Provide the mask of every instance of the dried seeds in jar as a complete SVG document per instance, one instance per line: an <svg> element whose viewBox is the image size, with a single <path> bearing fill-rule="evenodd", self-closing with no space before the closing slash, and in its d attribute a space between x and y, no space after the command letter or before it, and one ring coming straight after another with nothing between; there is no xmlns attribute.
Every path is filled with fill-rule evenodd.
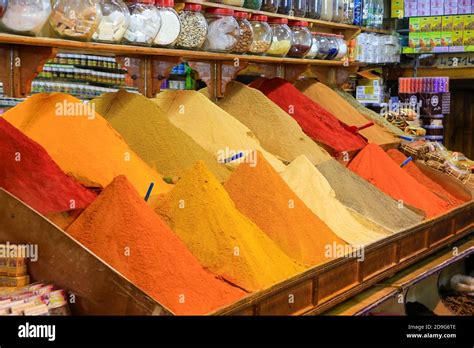
<svg viewBox="0 0 474 348"><path fill-rule="evenodd" d="M179 15L181 26L181 31L175 44L177 47L187 49L200 49L203 45L206 39L208 28L207 21L201 12L202 6L197 4L186 3L184 9Z"/></svg>
<svg viewBox="0 0 474 348"><path fill-rule="evenodd" d="M248 52L253 40L253 31L250 23L248 20L249 14L245 12L235 12L234 15L239 25L240 30L240 34L239 39L236 46L232 52L239 53L244 53Z"/></svg>

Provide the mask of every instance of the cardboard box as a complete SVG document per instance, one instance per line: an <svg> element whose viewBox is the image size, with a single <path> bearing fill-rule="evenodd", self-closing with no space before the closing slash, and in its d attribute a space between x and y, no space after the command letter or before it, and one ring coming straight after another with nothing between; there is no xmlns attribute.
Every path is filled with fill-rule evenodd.
<svg viewBox="0 0 474 348"><path fill-rule="evenodd" d="M420 18L416 18L410 18L409 21L409 31L410 33L415 32L419 32L420 30Z"/></svg>
<svg viewBox="0 0 474 348"><path fill-rule="evenodd" d="M420 20L420 31L423 32L428 32L430 31L431 21L431 17L421 17Z"/></svg>
<svg viewBox="0 0 474 348"><path fill-rule="evenodd" d="M434 16L442 16L444 13L444 8L442 7L431 7L431 15Z"/></svg>
<svg viewBox="0 0 474 348"><path fill-rule="evenodd" d="M364 78L359 79L357 83L356 92L356 99L361 102L366 103L381 103L383 100L383 90L382 85L383 81L380 77L369 72L364 72Z"/></svg>
<svg viewBox="0 0 474 348"><path fill-rule="evenodd" d="M453 17L453 31L463 31L464 29L464 17L466 16L461 15L457 15Z"/></svg>
<svg viewBox="0 0 474 348"><path fill-rule="evenodd" d="M434 17L430 17L430 32L438 32L442 30L442 20L441 16L432 16Z"/></svg>
<svg viewBox="0 0 474 348"><path fill-rule="evenodd" d="M413 33L409 33L409 47L413 49L416 53L420 48L420 37L421 33L417 32L411 32Z"/></svg>
<svg viewBox="0 0 474 348"><path fill-rule="evenodd" d="M468 46L474 46L474 30L465 30L463 33L463 44L467 50L468 50L472 49Z"/></svg>
<svg viewBox="0 0 474 348"><path fill-rule="evenodd" d="M454 31L452 34L452 46L463 46L463 31Z"/></svg>
<svg viewBox="0 0 474 348"><path fill-rule="evenodd" d="M423 52L427 52L431 51L431 33L427 32L423 32L421 33L420 34L420 38L419 42L420 46L420 51Z"/></svg>
<svg viewBox="0 0 474 348"><path fill-rule="evenodd" d="M441 32L437 31L435 32L431 32L430 35L430 45L432 50L436 52L438 51L441 46Z"/></svg>
<svg viewBox="0 0 474 348"><path fill-rule="evenodd" d="M442 16L442 32L448 32L453 30L453 17L451 16Z"/></svg>
<svg viewBox="0 0 474 348"><path fill-rule="evenodd" d="M452 46L452 36L453 32L451 31L444 31L442 32L441 33L441 46L444 47L448 47Z"/></svg>
<svg viewBox="0 0 474 348"><path fill-rule="evenodd" d="M468 15L464 15L464 30L474 30L474 15L470 14Z"/></svg>

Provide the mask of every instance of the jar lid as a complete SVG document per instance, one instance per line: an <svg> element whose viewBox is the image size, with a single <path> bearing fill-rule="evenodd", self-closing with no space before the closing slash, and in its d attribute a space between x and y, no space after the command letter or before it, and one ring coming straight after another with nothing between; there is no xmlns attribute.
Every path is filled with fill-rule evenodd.
<svg viewBox="0 0 474 348"><path fill-rule="evenodd" d="M257 21L266 22L268 21L268 17L264 15L254 15L256 16L252 16L251 19L253 21Z"/></svg>
<svg viewBox="0 0 474 348"><path fill-rule="evenodd" d="M237 18L248 19L249 17L249 13L245 12L236 11L235 13L234 11L234 16Z"/></svg>
<svg viewBox="0 0 474 348"><path fill-rule="evenodd" d="M199 4L197 4L187 3L184 8L184 10L195 11L197 12L202 10L202 6Z"/></svg>
<svg viewBox="0 0 474 348"><path fill-rule="evenodd" d="M153 5L155 4L155 0L136 0L132 1L135 3L139 3Z"/></svg>
<svg viewBox="0 0 474 348"><path fill-rule="evenodd" d="M155 4L158 6L163 7L174 7L174 0L156 0Z"/></svg>
<svg viewBox="0 0 474 348"><path fill-rule="evenodd" d="M288 24L288 19L284 18L272 17L274 18L269 18L268 22L270 23L279 24Z"/></svg>
<svg viewBox="0 0 474 348"><path fill-rule="evenodd" d="M207 8L206 11L206 13L215 14L225 15L229 16L233 16L234 14L234 10L225 8Z"/></svg>
<svg viewBox="0 0 474 348"><path fill-rule="evenodd" d="M306 27L308 26L308 22L304 21L290 21L289 24L291 26L297 26Z"/></svg>

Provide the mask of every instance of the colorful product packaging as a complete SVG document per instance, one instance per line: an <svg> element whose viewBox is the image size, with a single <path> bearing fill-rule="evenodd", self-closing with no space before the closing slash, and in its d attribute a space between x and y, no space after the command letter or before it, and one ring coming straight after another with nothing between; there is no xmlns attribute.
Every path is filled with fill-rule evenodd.
<svg viewBox="0 0 474 348"><path fill-rule="evenodd" d="M474 30L474 15L472 14L468 14L470 15L464 15L464 30Z"/></svg>
<svg viewBox="0 0 474 348"><path fill-rule="evenodd" d="M442 32L449 32L453 30L453 17L451 16L442 16Z"/></svg>
<svg viewBox="0 0 474 348"><path fill-rule="evenodd" d="M442 17L440 16L432 16L434 17L430 17L430 32L438 32L442 30Z"/></svg>
<svg viewBox="0 0 474 348"><path fill-rule="evenodd" d="M431 21L431 17L421 17L420 20L420 31L423 32L428 32L430 31Z"/></svg>
<svg viewBox="0 0 474 348"><path fill-rule="evenodd" d="M453 31L463 31L464 29L464 16L462 15L455 15L457 16L453 16Z"/></svg>
<svg viewBox="0 0 474 348"><path fill-rule="evenodd" d="M448 47L452 46L452 36L453 32L451 31L442 31L441 36L441 46L444 47Z"/></svg>
<svg viewBox="0 0 474 348"><path fill-rule="evenodd" d="M410 48L415 52L417 52L420 48L420 34L422 33L417 32L413 32L409 34L409 48Z"/></svg>
<svg viewBox="0 0 474 348"><path fill-rule="evenodd" d="M404 15L404 1L402 0L392 0L391 5L391 17L394 18L402 19Z"/></svg>
<svg viewBox="0 0 474 348"><path fill-rule="evenodd" d="M424 32L420 33L420 41L419 39L420 50L423 52L427 52L431 51L431 33L429 32Z"/></svg>
<svg viewBox="0 0 474 348"><path fill-rule="evenodd" d="M439 31L435 31L437 32L431 32L430 35L430 44L433 51L438 52L440 51L441 45L441 32Z"/></svg>
<svg viewBox="0 0 474 348"><path fill-rule="evenodd" d="M409 20L409 31L410 33L415 32L419 32L420 30L420 18L415 17L411 17Z"/></svg>

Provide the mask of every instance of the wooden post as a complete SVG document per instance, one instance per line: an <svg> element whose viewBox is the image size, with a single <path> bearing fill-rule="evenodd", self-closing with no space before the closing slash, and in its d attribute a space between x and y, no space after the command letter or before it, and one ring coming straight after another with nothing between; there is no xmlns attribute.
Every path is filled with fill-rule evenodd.
<svg viewBox="0 0 474 348"><path fill-rule="evenodd" d="M139 92L147 97L147 91L148 87L152 84L151 78L149 72L151 71L151 67L150 62L147 57L133 57L117 56L116 59L118 63L122 66L128 70L128 74L133 81L134 87L138 88Z"/></svg>
<svg viewBox="0 0 474 348"><path fill-rule="evenodd" d="M207 84L209 96L211 100L215 100L217 97L216 72L216 62L206 61L188 61L188 65L194 70L198 72L200 79L204 81Z"/></svg>
<svg viewBox="0 0 474 348"><path fill-rule="evenodd" d="M308 70L310 66L306 64L293 64L289 65L285 65L285 79L290 82L292 83L296 81L299 77L301 75Z"/></svg>
<svg viewBox="0 0 474 348"><path fill-rule="evenodd" d="M12 56L12 45L1 45L0 48L0 80L3 85L4 94L10 97L14 96L12 88L13 84L13 72L11 68Z"/></svg>
<svg viewBox="0 0 474 348"><path fill-rule="evenodd" d="M221 62L217 65L218 69L217 74L217 79L219 86L217 93L217 97L223 97L225 93L226 87L231 81L235 79L238 73L247 67L248 63L247 61L243 61L238 58L232 62Z"/></svg>

